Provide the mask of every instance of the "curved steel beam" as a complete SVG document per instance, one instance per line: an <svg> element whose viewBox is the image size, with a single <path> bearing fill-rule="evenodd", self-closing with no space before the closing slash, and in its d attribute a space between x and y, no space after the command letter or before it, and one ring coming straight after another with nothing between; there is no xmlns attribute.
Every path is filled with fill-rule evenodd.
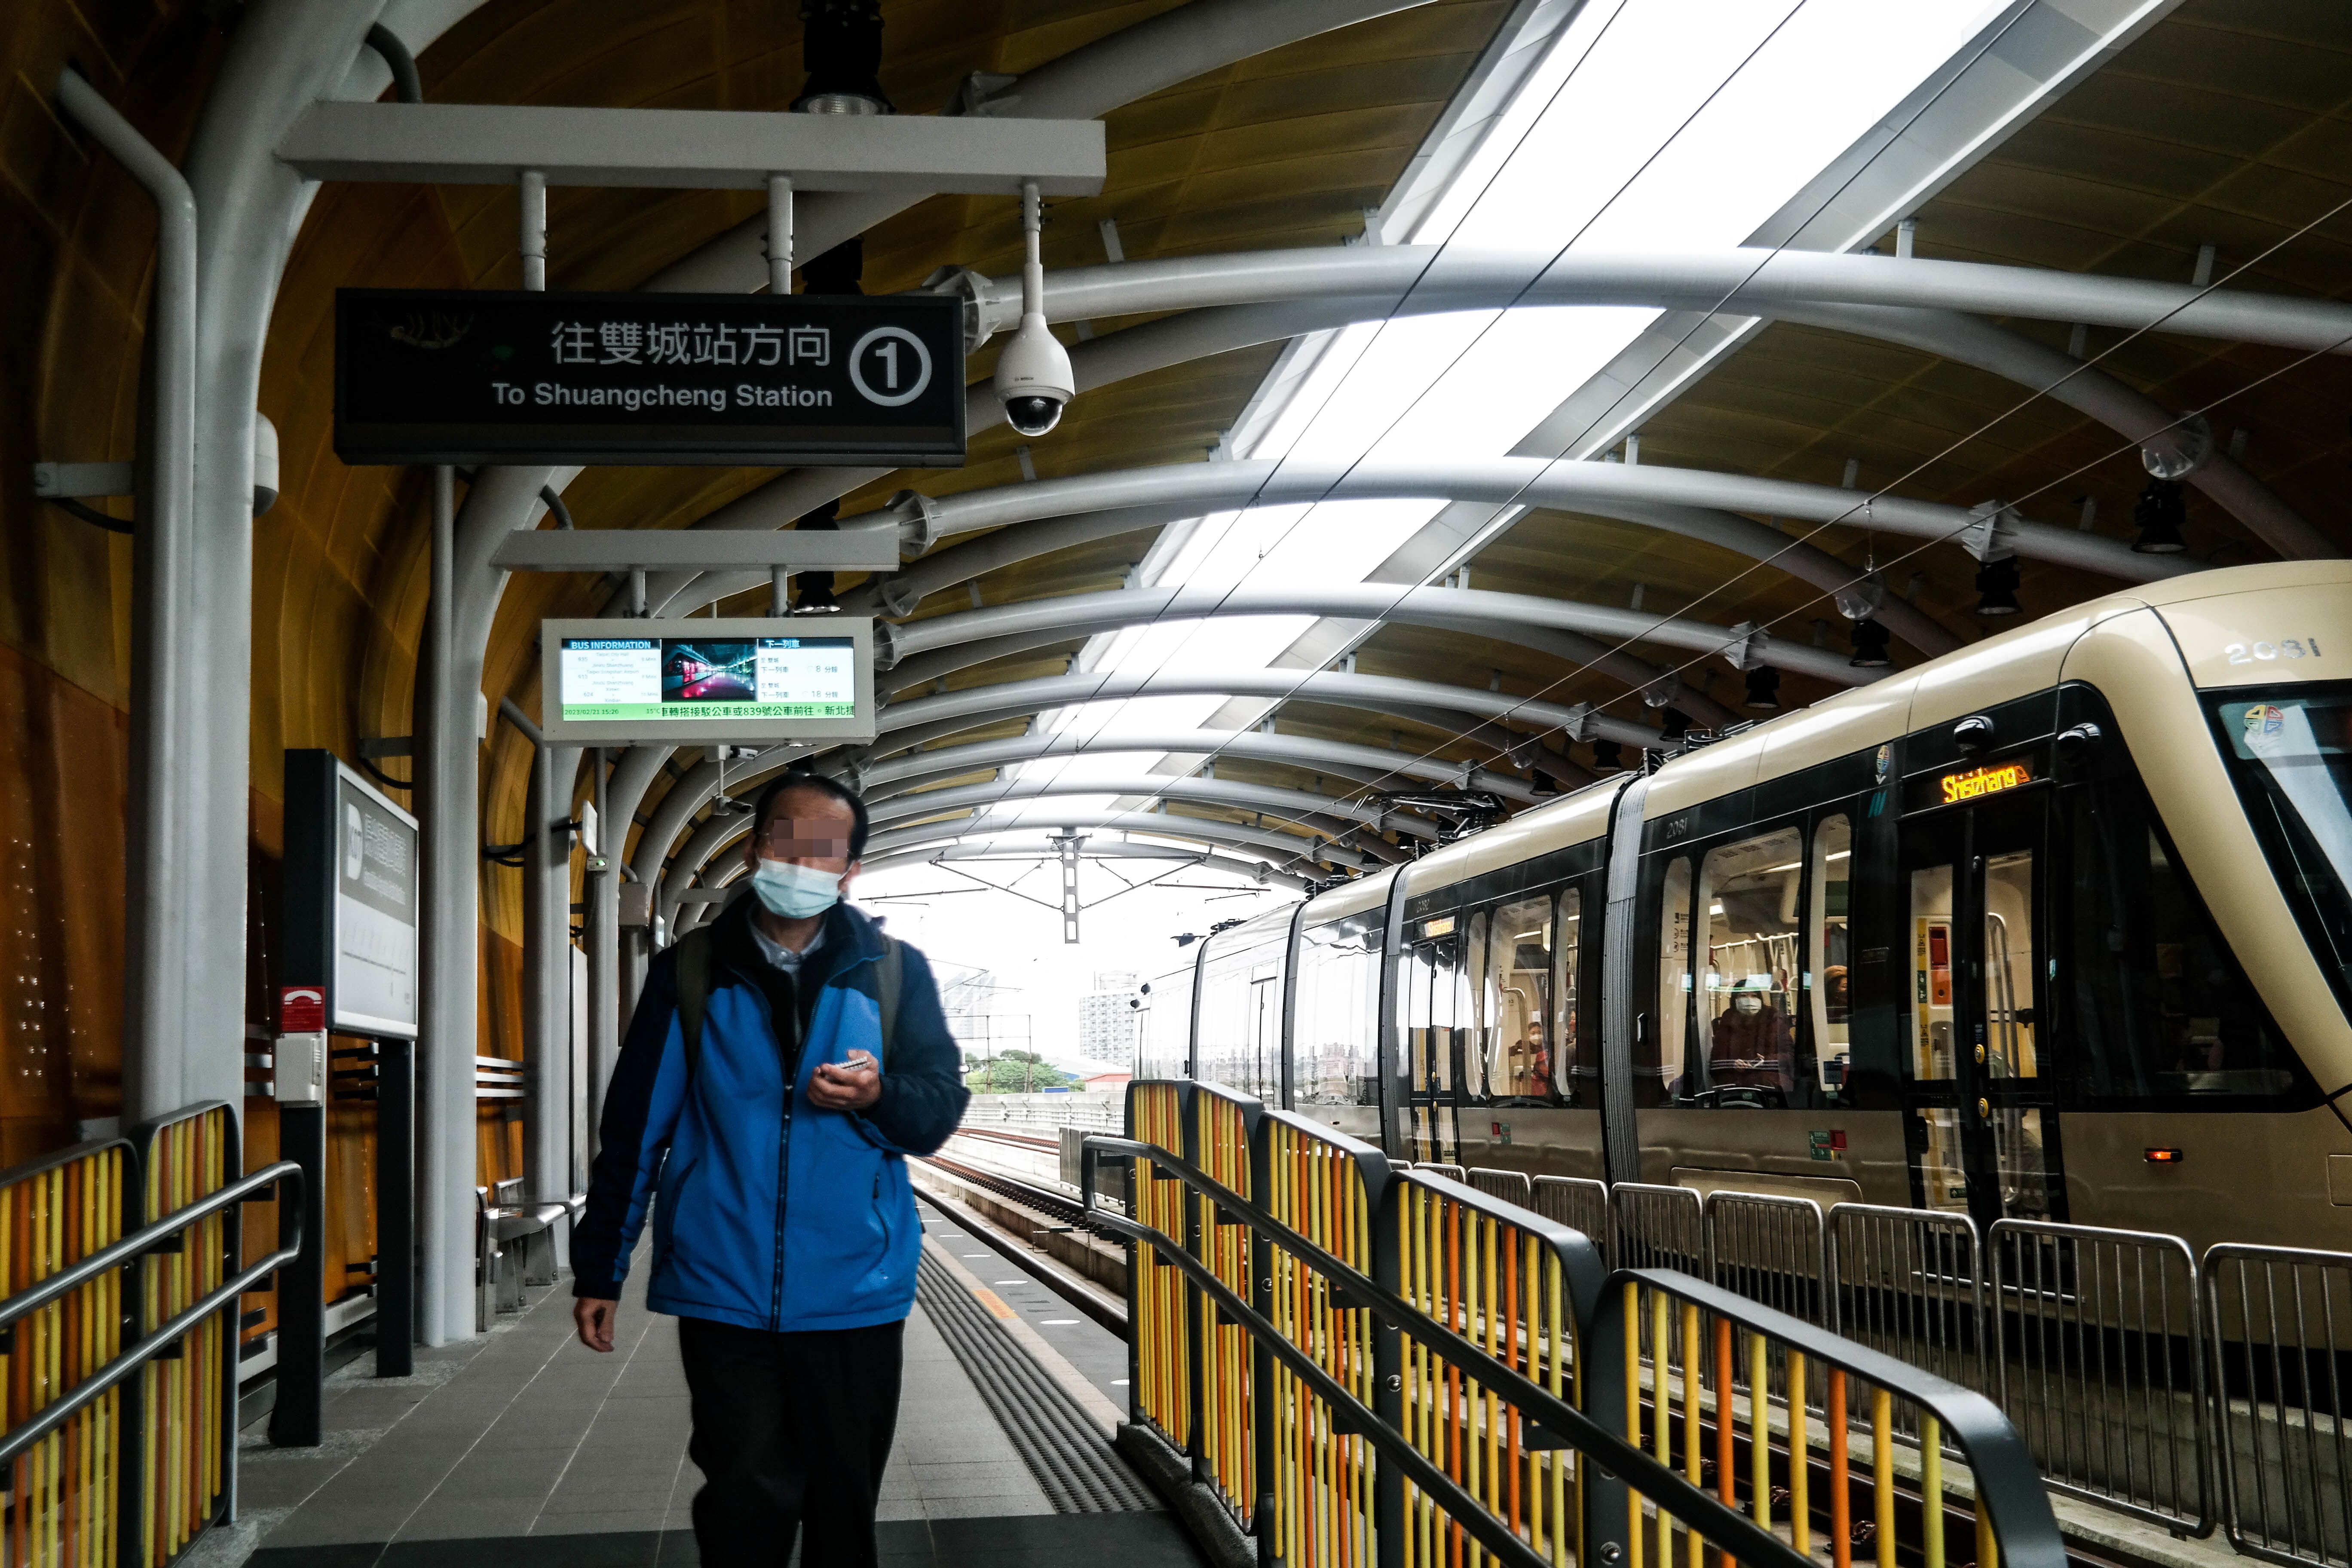
<svg viewBox="0 0 2352 1568"><path fill-rule="evenodd" d="M919 523L938 537L1046 517L1129 505L1190 504L1203 512L1248 506L1412 498L1589 510L1622 504L1696 507L1756 512L1955 542L1980 520L1967 508L1891 496L1872 497L1841 488L1689 468L1529 458L1503 458L1458 461L1364 462L1344 470L1260 459L1207 462L1114 471L929 498L905 498L874 515ZM2015 553L2135 583L2171 577L2202 568L2200 563L2136 552L2118 541L2015 519L2000 533Z"/></svg>
<svg viewBox="0 0 2352 1568"><path fill-rule="evenodd" d="M972 772L1057 758L1135 752L1181 756L1213 754L1338 773L1392 775L1492 791L1520 805L1534 805L1545 798L1519 780L1470 764L1420 759L1410 753L1280 732L1201 730L1163 731L1101 738L1067 732L1026 736L913 752L868 765L858 773L858 784L869 802Z"/></svg>
<svg viewBox="0 0 2352 1568"><path fill-rule="evenodd" d="M1160 860L1250 878L1264 884L1275 883L1304 890L1314 879L1275 868L1267 862L1248 860L1210 851L1190 856L1171 846L1120 842L1098 845L1091 842L1080 850L1081 859L1111 860L1139 859ZM984 860L1028 854L1039 858L1054 858L1055 848L1039 837L1034 845L1007 841L1034 837L1009 832L961 840L941 850L908 849L893 853L865 864L867 876L884 868L962 860Z"/></svg>
<svg viewBox="0 0 2352 1568"><path fill-rule="evenodd" d="M1061 269L1046 275L1045 303L1048 320L1064 321L1348 295L1384 296L1395 302L1427 294L1462 310L1570 305L1647 307L1738 316L1778 317L1787 305L1838 304L1919 308L2158 331L2329 353L2352 353L2352 306L2334 301L2018 267L1852 253L1737 247L1715 251L1514 251L1407 245L1329 247L1152 259ZM1015 279L989 280L979 303L982 327L992 332L1016 324L1021 287Z"/></svg>
<svg viewBox="0 0 2352 1568"><path fill-rule="evenodd" d="M1650 643L1703 655L1721 655L1738 669L1765 665L1848 687L1867 683L1891 671L1856 668L1843 656L1749 629L1529 595L1366 583L1324 588L1272 589L1144 588L1028 600L887 627L893 679L908 685L1017 649L1143 623L1244 616L1306 616L1427 626L1513 641L1525 628L1575 633L1593 658L1610 651L1585 637ZM1656 679L1656 669L1643 664L1647 679Z"/></svg>
<svg viewBox="0 0 2352 1568"><path fill-rule="evenodd" d="M1276 812L1337 835L1352 827L1394 828L1407 837L1433 841L1437 831L1421 819L1395 814L1385 808L1310 792L1234 780L1140 773L1104 779L1053 777L992 782L903 793L871 809L878 831L884 823L908 823L950 811L970 810L977 814L1003 803L1066 795L1163 798L1263 813ZM1342 824L1324 828L1326 821Z"/></svg>
<svg viewBox="0 0 2352 1568"><path fill-rule="evenodd" d="M1318 862L1368 871L1383 870L1390 862L1347 847L1296 835L1143 811L1076 812L1057 816L1051 826L1062 828L1112 828L1212 840L1234 847L1252 848L1278 858L1278 863ZM949 823L922 825L877 835L870 843L868 851L880 857L921 844L962 839L1019 825L991 824L976 817Z"/></svg>
<svg viewBox="0 0 2352 1568"><path fill-rule="evenodd" d="M1906 346L1992 373L2094 419L2130 440L2144 445L2174 425L2179 417L2116 377L2086 363L1984 321L1950 311L1862 305L1785 306L1777 309L1777 319ZM2256 536L2288 558L2326 558L2341 553L2334 543L2224 451L2216 450L2185 479L2245 524Z"/></svg>

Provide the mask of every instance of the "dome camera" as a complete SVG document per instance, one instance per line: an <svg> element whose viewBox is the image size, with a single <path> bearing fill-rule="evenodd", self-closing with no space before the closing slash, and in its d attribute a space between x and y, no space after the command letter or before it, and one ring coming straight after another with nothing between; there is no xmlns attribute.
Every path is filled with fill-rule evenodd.
<svg viewBox="0 0 2352 1568"><path fill-rule="evenodd" d="M1043 314L1024 314L1018 328L1002 351L994 374L993 386L1013 427L1023 436L1035 437L1049 432L1056 424L1075 392L1071 362L1066 350L1047 328Z"/></svg>

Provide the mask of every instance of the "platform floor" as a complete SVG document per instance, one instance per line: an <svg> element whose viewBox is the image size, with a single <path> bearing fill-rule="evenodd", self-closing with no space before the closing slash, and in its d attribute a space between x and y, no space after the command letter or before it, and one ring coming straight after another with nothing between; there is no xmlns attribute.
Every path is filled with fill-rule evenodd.
<svg viewBox="0 0 2352 1568"><path fill-rule="evenodd" d="M645 1311L641 1268L625 1288L615 1352L595 1356L572 1337L568 1285L529 1292L524 1311L502 1316L495 1331L466 1345L418 1351L415 1376L379 1381L367 1356L330 1377L320 1448L270 1448L263 1420L247 1428L242 1447L239 1521L208 1534L187 1561L196 1568L672 1568L697 1563L689 1508L701 1477L685 1456L690 1416L672 1320ZM1115 1559L1122 1568L1194 1568L1201 1561L1171 1515L1154 1509L1059 1512L933 1318L920 1304L908 1321L901 1419L878 1516L883 1561L910 1568ZM1125 1345L1035 1286L926 1206L932 1273L984 1303L978 1315L957 1304L958 1334L1000 1333L987 1349L1025 1356L1106 1426L1124 1401Z"/></svg>

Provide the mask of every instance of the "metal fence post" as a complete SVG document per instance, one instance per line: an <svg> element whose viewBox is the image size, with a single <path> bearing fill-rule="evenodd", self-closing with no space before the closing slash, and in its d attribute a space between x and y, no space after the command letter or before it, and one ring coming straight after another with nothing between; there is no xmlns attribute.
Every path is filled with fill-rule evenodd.
<svg viewBox="0 0 2352 1568"><path fill-rule="evenodd" d="M1378 1289L1391 1300L1402 1299L1403 1261L1397 1206L1403 1199L1404 1184L1390 1179L1373 1195L1373 1277ZM1373 1330L1374 1408L1380 1422L1391 1431L1403 1432L1402 1332L1392 1322L1376 1321ZM1376 1463L1374 1518L1378 1568L1402 1568L1406 1534L1402 1479L1395 1464Z"/></svg>
<svg viewBox="0 0 2352 1568"><path fill-rule="evenodd" d="M1214 1488L1203 1441L1206 1407L1206 1365L1212 1348L1213 1310L1199 1286L1188 1279L1184 1289L1187 1370L1185 1446L1195 1484ZM1178 1100L1183 1159L1192 1169L1202 1169L1198 1096L1190 1082L1178 1086ZM1201 1213L1208 1199L1188 1190L1184 1197L1184 1248L1195 1261L1207 1262Z"/></svg>
<svg viewBox="0 0 2352 1568"><path fill-rule="evenodd" d="M268 1428L273 1447L315 1447L321 1441L321 1410L324 1345L324 1203L314 1199L304 1206L300 1256L278 1270L275 1282L278 1310L277 1387ZM326 1107L323 1101L308 1104L280 1102L280 1155L302 1168L306 1193L323 1194L326 1189ZM288 1068L282 1036L278 1067L283 1082Z"/></svg>
<svg viewBox="0 0 2352 1568"><path fill-rule="evenodd" d="M414 1203L415 1041L409 1039L382 1039L376 1107L376 1233L377 1244L375 1373L379 1378L409 1376L414 1373L415 1309L415 1224Z"/></svg>
<svg viewBox="0 0 2352 1568"><path fill-rule="evenodd" d="M1259 1563L1268 1568L1276 1562L1276 1500L1273 1479L1276 1473L1276 1415L1273 1394L1276 1383L1271 1348L1264 1337L1253 1334L1250 1395L1255 1468L1253 1521ZM1273 1201L1270 1149L1273 1124L1263 1118L1250 1130L1248 1142L1252 1202L1269 1208ZM1274 1283L1273 1245L1264 1233L1253 1227L1250 1244L1251 1271L1257 1299L1251 1303L1263 1314L1272 1316Z"/></svg>

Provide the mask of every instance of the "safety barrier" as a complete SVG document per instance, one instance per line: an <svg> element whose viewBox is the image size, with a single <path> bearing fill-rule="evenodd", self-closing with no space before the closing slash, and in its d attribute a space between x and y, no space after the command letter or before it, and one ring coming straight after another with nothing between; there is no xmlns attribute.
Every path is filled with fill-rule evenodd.
<svg viewBox="0 0 2352 1568"><path fill-rule="evenodd" d="M1847 1203L1832 1206L1829 1218L1824 1275L1833 1329L1846 1337L1961 1385L1981 1391L1988 1387L1984 1364L1984 1292L1978 1228L1966 1214ZM1897 1430L1906 1440L1919 1441L1919 1429L1905 1423Z"/></svg>
<svg viewBox="0 0 2352 1568"><path fill-rule="evenodd" d="M2003 1218L1989 1233L1997 1397L2033 1448L2053 1487L2161 1524L2203 1533L2210 1531L2210 1441L2198 1268L2192 1251L2177 1237Z"/></svg>
<svg viewBox="0 0 2352 1568"><path fill-rule="evenodd" d="M9 1479L5 1539L8 1563L98 1568L162 1568L233 1507L236 1318L239 1298L299 1253L303 1198L299 1168L287 1162L236 1178L236 1127L225 1104L199 1106L121 1138L80 1144L0 1174L0 1460ZM239 1206L278 1196L278 1247L252 1265L239 1265Z"/></svg>
<svg viewBox="0 0 2352 1568"><path fill-rule="evenodd" d="M1743 1563L1803 1568L1811 1531L1831 1532L1832 1568L1851 1568L1854 1518L1874 1521L1877 1562L1947 1568L1948 1531L1976 1530L1979 1568L2057 1568L2064 1554L2029 1450L1990 1400L1684 1271L1635 1268L1609 1275L1590 1236L1425 1166L1401 1171L1370 1146L1210 1084L1146 1081L1129 1087L1129 1137L1089 1136L1083 1160L1132 1159L1135 1204L1126 1217L1093 1208L1090 1223L1132 1244L1130 1426L1175 1451L1220 1515L1257 1537L1260 1561L1423 1567L1492 1560L1526 1568L1577 1561L1638 1568L1700 1564L1702 1543ZM1891 1447L1898 1411L1929 1432L1925 1471L1895 1476ZM1851 1466L1843 1401L1867 1406L1864 1465ZM1557 1189L1553 1202L1590 1204L1590 1193ZM1695 1263L1706 1256L1699 1234L1681 1237ZM1947 1440L1969 1471L1941 1463Z"/></svg>
<svg viewBox="0 0 2352 1568"><path fill-rule="evenodd" d="M1706 1269L1704 1207L1699 1194L1690 1188L1619 1182L1609 1188L1612 1238L1610 1258L1613 1268L1664 1268L1703 1276Z"/></svg>
<svg viewBox="0 0 2352 1568"><path fill-rule="evenodd" d="M1821 1283L1827 1277L1825 1224L1818 1203L1801 1197L1717 1191L1707 1195L1704 1205L1707 1279L1735 1294L1821 1326L1830 1326L1830 1300Z"/></svg>
<svg viewBox="0 0 2352 1568"><path fill-rule="evenodd" d="M1611 1230L1609 1186L1597 1179L1540 1175L1533 1178L1531 1207L1547 1218L1590 1237L1603 1251L1605 1260L1614 1264L1607 1244Z"/></svg>
<svg viewBox="0 0 2352 1568"><path fill-rule="evenodd" d="M2280 1563L2340 1566L2352 1560L2352 1440L2347 1440L2347 1403L2352 1388L2352 1255L2226 1244L2209 1249L2203 1266L2203 1308L2212 1359L2222 1518L2229 1542L2243 1554Z"/></svg>

